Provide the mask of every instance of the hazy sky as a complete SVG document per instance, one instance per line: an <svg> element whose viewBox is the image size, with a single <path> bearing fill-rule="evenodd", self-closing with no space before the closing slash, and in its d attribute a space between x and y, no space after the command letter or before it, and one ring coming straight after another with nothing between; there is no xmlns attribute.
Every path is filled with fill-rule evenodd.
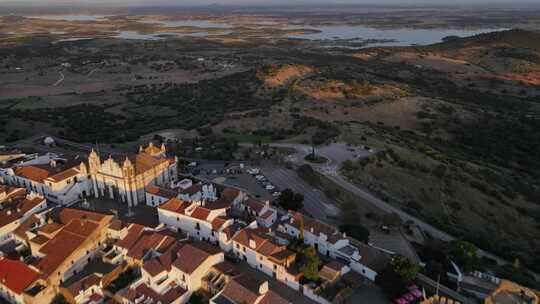
<svg viewBox="0 0 540 304"><path fill-rule="evenodd" d="M169 5L173 4L180 5L197 5L220 4L224 5L229 4L233 5L252 4L262 4L266 5L279 4L287 4L291 5L300 4L430 4L449 5L458 3L463 4L479 3L486 4L510 4L518 2L521 3L534 3L539 0L449 0L359 0L77 0L0 0L0 3L20 4L24 3L33 4L82 4L86 5L97 4L146 5Z"/></svg>

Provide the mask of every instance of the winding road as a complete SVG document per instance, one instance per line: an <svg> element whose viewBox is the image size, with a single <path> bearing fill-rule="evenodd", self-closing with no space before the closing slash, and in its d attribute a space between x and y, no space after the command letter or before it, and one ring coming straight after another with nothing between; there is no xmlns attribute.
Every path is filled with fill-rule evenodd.
<svg viewBox="0 0 540 304"><path fill-rule="evenodd" d="M287 148L296 150L295 154L289 156L288 160L299 165L306 163L310 165L316 170L346 190L363 199L359 203L366 202L371 204L384 211L397 214L404 221L410 221L417 225L432 236L441 240L446 241L456 240L456 237L418 218L413 216L394 206L378 198L368 191L350 182L339 174L339 168L342 162L349 159L369 157L375 153L361 149L349 147L343 143L335 143L324 147L316 148L315 153L328 159L325 164L315 164L305 161L304 157L312 152L312 147L307 145L282 143L273 143L269 146L279 148ZM499 265L510 264L510 262L482 249L478 248L478 256L490 258L496 261ZM540 275L531 271L527 271L538 280Z"/></svg>

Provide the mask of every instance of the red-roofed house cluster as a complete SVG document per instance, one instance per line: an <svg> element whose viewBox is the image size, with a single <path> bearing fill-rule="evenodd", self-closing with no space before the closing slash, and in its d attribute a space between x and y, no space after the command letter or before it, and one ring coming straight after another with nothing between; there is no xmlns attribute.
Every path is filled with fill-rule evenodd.
<svg viewBox="0 0 540 304"><path fill-rule="evenodd" d="M119 162L111 157L102 162L99 153L92 151L87 159L78 158L62 159L53 154L38 156L0 169L0 180L8 184L0 186L0 296L11 303L49 303L53 298L62 296L69 303L103 303L146 304L187 303L192 296L202 289L209 303L267 304L274 303L294 303L297 299L310 303L317 302L326 304L330 301L318 295L301 269L305 260L303 248L311 245L325 262L317 269L319 280L316 285L326 286L334 284L343 278L358 275L373 280L380 269L388 263L388 256L374 248L349 238L332 226L297 213L285 212L236 188L185 179L177 182L176 158L167 157L165 147L151 144L133 157L128 157ZM132 218L67 207L87 196L106 197L134 207L144 203L144 208L155 208L157 224L149 227ZM268 280L275 280L296 291L296 300L270 288Z"/></svg>

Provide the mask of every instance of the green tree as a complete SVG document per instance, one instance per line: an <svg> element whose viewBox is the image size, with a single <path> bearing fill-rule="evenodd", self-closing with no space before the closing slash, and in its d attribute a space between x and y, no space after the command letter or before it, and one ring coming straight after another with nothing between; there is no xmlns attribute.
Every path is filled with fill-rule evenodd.
<svg viewBox="0 0 540 304"><path fill-rule="evenodd" d="M403 256L397 256L392 260L391 264L394 270L400 277L403 283L409 282L415 279L420 269L418 265L413 263L407 258Z"/></svg>
<svg viewBox="0 0 540 304"><path fill-rule="evenodd" d="M459 240L451 243L449 253L453 260L461 267L466 271L473 271L478 265L479 261L477 255L477 248L472 244L465 241Z"/></svg>
<svg viewBox="0 0 540 304"><path fill-rule="evenodd" d="M315 281L319 279L319 267L321 264L321 262L314 247L308 246L302 250L302 260L303 262L300 270L308 280Z"/></svg>
<svg viewBox="0 0 540 304"><path fill-rule="evenodd" d="M367 244L369 240L369 237L370 233L368 229L363 226L359 224L344 224L339 226L340 231L345 233L349 236L353 238L363 242Z"/></svg>
<svg viewBox="0 0 540 304"><path fill-rule="evenodd" d="M303 204L304 196L301 194L293 192L291 189L287 188L287 189L283 190L281 194L278 199L278 202L280 206L286 210L290 210L297 211L303 208Z"/></svg>

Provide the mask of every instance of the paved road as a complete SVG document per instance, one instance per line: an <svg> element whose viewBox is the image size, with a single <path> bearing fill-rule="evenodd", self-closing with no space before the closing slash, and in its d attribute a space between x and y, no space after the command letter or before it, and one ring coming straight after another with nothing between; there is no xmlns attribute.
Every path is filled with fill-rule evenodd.
<svg viewBox="0 0 540 304"><path fill-rule="evenodd" d="M61 71L59 72L60 76L59 80L54 83L53 86L57 86L62 82L63 82L65 78L64 74Z"/></svg>
<svg viewBox="0 0 540 304"><path fill-rule="evenodd" d="M277 186L281 189L289 188L294 191L304 195L304 207L305 211L315 218L327 221L330 216L330 218L339 215L339 210L321 191L310 186L304 181L292 170L280 167L272 166L266 166L262 168L262 173L266 176L269 181Z"/></svg>

